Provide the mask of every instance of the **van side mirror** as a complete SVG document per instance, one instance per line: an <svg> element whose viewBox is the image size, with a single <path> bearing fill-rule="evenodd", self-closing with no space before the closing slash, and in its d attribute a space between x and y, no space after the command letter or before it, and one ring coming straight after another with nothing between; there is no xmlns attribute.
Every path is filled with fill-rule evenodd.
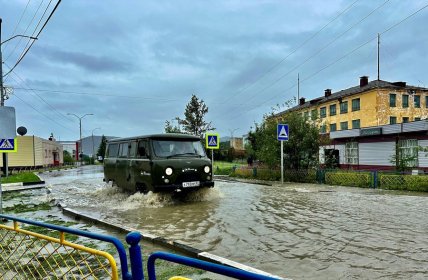
<svg viewBox="0 0 428 280"><path fill-rule="evenodd" d="M143 157L147 156L146 152L146 148L144 147L139 147L138 152L139 156Z"/></svg>

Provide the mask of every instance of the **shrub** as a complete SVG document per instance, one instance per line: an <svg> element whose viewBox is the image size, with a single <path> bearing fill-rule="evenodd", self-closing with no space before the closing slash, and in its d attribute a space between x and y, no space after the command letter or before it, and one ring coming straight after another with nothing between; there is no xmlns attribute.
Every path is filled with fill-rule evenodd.
<svg viewBox="0 0 428 280"><path fill-rule="evenodd" d="M420 175L395 175L383 174L379 176L380 183L379 187L383 189L398 190L421 191L428 192L428 176Z"/></svg>
<svg viewBox="0 0 428 280"><path fill-rule="evenodd" d="M318 182L317 181L316 170L308 169L310 170L285 170L284 173L284 180L290 182L312 183L314 183ZM280 176L280 171L279 174Z"/></svg>
<svg viewBox="0 0 428 280"><path fill-rule="evenodd" d="M367 172L326 172L325 176L325 180L326 184L333 185L347 186L358 187L370 187L371 183L371 174Z"/></svg>

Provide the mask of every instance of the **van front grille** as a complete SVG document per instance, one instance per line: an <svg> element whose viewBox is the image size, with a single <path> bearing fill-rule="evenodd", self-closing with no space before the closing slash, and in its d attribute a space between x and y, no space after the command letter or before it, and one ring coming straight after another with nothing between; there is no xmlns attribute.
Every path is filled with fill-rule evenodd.
<svg viewBox="0 0 428 280"><path fill-rule="evenodd" d="M201 181L201 179L200 175L196 172L192 172L194 171L190 172L185 172L181 174L177 177L176 183L180 184L184 182Z"/></svg>

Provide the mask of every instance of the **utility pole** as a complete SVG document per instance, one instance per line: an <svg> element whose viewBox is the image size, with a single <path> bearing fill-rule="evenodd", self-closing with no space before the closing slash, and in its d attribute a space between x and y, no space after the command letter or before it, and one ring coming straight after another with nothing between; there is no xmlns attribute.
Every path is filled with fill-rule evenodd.
<svg viewBox="0 0 428 280"><path fill-rule="evenodd" d="M0 102L0 106L4 106L5 97L5 93L3 81L3 69L2 52L1 48L2 36L2 20L0 17L0 96L1 94ZM8 160L7 153L2 153L3 167L3 173L5 177L8 177Z"/></svg>
<svg viewBox="0 0 428 280"><path fill-rule="evenodd" d="M380 80L380 35L378 32L378 36L377 53L377 80Z"/></svg>
<svg viewBox="0 0 428 280"><path fill-rule="evenodd" d="M300 95L300 85L299 72L298 74L298 82L297 86L298 84L297 91L297 102L296 100L297 104L296 105L300 104L299 103Z"/></svg>

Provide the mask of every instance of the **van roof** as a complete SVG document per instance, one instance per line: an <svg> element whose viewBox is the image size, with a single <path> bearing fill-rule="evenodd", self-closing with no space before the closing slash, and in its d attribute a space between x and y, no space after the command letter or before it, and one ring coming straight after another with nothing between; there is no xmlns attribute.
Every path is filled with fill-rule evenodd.
<svg viewBox="0 0 428 280"><path fill-rule="evenodd" d="M158 134L144 135L131 137L121 138L117 138L106 141L109 143L126 141L131 140L146 138L155 139L183 139L196 140L200 140L200 138L196 136L184 134L176 133L166 133L162 134Z"/></svg>

